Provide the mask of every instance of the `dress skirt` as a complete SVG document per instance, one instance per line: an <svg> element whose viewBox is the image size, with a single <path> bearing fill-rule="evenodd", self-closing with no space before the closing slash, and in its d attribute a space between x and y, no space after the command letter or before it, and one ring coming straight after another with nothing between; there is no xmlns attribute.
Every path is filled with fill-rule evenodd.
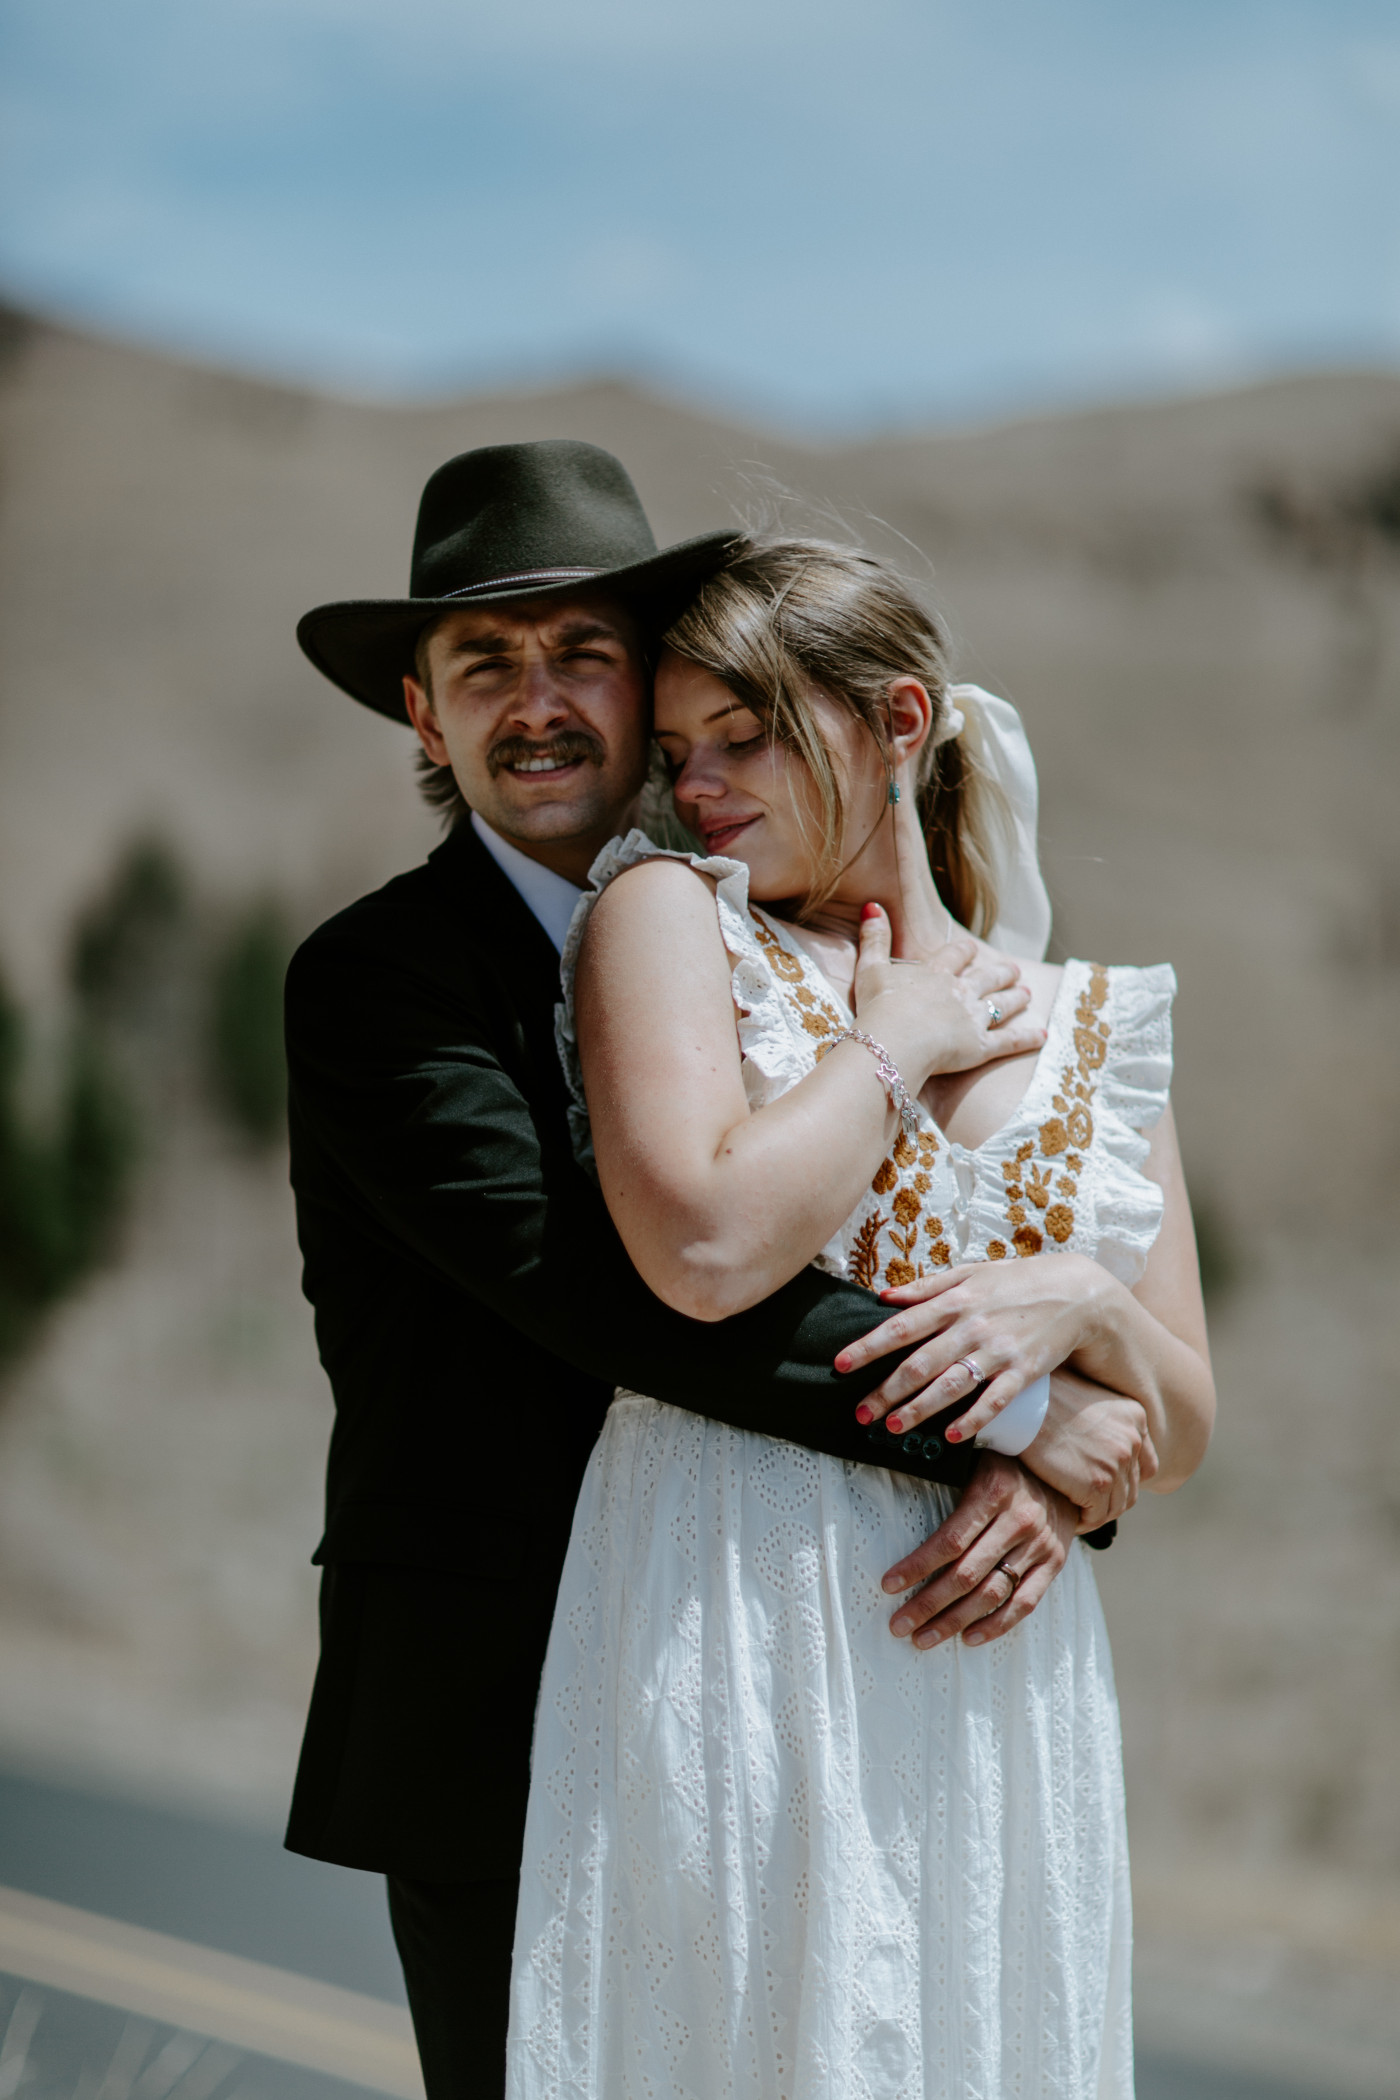
<svg viewBox="0 0 1400 2100"><path fill-rule="evenodd" d="M983 1649L952 1641L927 1654L890 1636L882 1573L934 1529L953 1506L948 1490L744 1432L636 1395L613 1403L578 1502L540 1696L514 1958L508 2100L1042 2100L1131 2100L1130 1909L1118 1717L1107 1638L1088 1553L1077 1542L1042 1605L1011 1634Z"/></svg>

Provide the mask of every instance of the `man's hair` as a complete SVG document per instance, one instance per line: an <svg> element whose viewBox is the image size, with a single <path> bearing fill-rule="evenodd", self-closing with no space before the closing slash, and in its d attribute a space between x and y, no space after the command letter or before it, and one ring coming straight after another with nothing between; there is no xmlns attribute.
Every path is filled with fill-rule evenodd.
<svg viewBox="0 0 1400 2100"><path fill-rule="evenodd" d="M470 816L470 810L450 765L434 763L420 744L416 754L415 765L420 793L433 811L441 818L445 830L451 830ZM441 621L440 617L429 622L419 631L414 650L414 673L431 706L433 700L429 643Z"/></svg>

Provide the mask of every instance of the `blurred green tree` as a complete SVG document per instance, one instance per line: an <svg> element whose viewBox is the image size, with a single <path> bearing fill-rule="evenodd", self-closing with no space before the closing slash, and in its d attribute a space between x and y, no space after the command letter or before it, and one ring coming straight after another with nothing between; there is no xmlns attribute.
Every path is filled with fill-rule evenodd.
<svg viewBox="0 0 1400 2100"><path fill-rule="evenodd" d="M235 922L213 959L209 1012L209 1066L214 1095L231 1122L249 1143L263 1149L275 1143L285 1128L286 1076L282 1015L283 983L293 944L283 914L274 901L265 900L253 906Z"/></svg>
<svg viewBox="0 0 1400 2100"><path fill-rule="evenodd" d="M135 1156L135 1130L126 1095L110 1071L97 1037L85 1027L76 1031L69 1045L59 1096L46 1116L28 1100L24 1089L25 1031L22 1014L7 987L0 983L0 1369L20 1354L48 1310L108 1253L123 1212Z"/></svg>
<svg viewBox="0 0 1400 2100"><path fill-rule="evenodd" d="M190 915L188 881L171 848L157 837L149 836L136 840L121 857L107 886L78 917L70 949L69 980L79 1005L90 1025L101 1030L143 1028L168 1002L175 945Z"/></svg>

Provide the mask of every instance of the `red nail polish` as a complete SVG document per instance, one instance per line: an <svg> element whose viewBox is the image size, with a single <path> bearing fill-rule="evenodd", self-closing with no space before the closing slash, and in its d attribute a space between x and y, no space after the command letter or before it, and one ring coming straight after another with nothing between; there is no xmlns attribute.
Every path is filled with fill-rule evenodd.
<svg viewBox="0 0 1400 2100"><path fill-rule="evenodd" d="M873 902L867 902L862 908L861 916L864 921L880 915L881 906Z"/></svg>
<svg viewBox="0 0 1400 2100"><path fill-rule="evenodd" d="M902 1421L899 1417L895 1416L887 1419L887 1429L892 1433L897 1434L902 1432L903 1426Z"/></svg>
<svg viewBox="0 0 1400 2100"><path fill-rule="evenodd" d="M962 1439L962 1431L955 1426L950 1426L945 1432L945 1440L952 1443L959 1443Z"/></svg>
<svg viewBox="0 0 1400 2100"><path fill-rule="evenodd" d="M866 1403L861 1403L855 1411L857 1421L864 1425L868 1425L874 1418L872 1409Z"/></svg>

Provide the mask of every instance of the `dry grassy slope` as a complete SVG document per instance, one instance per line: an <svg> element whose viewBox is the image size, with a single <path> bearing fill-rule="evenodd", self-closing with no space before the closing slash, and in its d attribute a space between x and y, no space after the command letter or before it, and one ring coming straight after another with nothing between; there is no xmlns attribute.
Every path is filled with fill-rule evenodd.
<svg viewBox="0 0 1400 2100"><path fill-rule="evenodd" d="M316 599L401 589L419 485L443 456L476 443L550 434L590 437L627 460L663 540L725 521L765 474L836 509L884 546L922 548L957 640L959 668L1020 702L1041 758L1046 862L1065 948L1114 960L1172 958L1181 973L1179 1113L1194 1180L1231 1225L1246 1277L1218 1324L1226 1415L1211 1467L1181 1498L1146 1510L1102 1572L1123 1678L1139 1832L1148 1854L1208 1846L1396 1870L1400 1836L1389 1749L1400 1714L1392 1631L1400 1587L1400 1458L1387 1208L1395 1170L1400 864L1393 814L1399 644L1395 570L1366 585L1381 656L1363 690L1355 615L1326 578L1284 563L1259 540L1244 495L1265 474L1328 485L1400 446L1400 378L1317 377L1216 397L816 452L776 443L616 385L402 411L319 400L45 329L20 334L0 383L0 951L32 991L50 984L59 929L135 823L173 828L208 881L233 892L272 882L308 920L417 856L431 836L410 788L405 736L323 685L294 650L295 616ZM102 1354L61 1336L30 1374L2 1438L71 1405ZM145 1394L165 1375L151 1280L131 1275L143 1325L122 1347ZM170 1297L199 1298L198 1235L154 1232ZM305 1331L263 1373L303 1390ZM243 1533L202 1476L198 1489L236 1561ZM162 1417L176 1436L191 1375L184 1357ZM101 1284L102 1322L122 1321L120 1277ZM167 1638L161 1700L182 1680Z"/></svg>

